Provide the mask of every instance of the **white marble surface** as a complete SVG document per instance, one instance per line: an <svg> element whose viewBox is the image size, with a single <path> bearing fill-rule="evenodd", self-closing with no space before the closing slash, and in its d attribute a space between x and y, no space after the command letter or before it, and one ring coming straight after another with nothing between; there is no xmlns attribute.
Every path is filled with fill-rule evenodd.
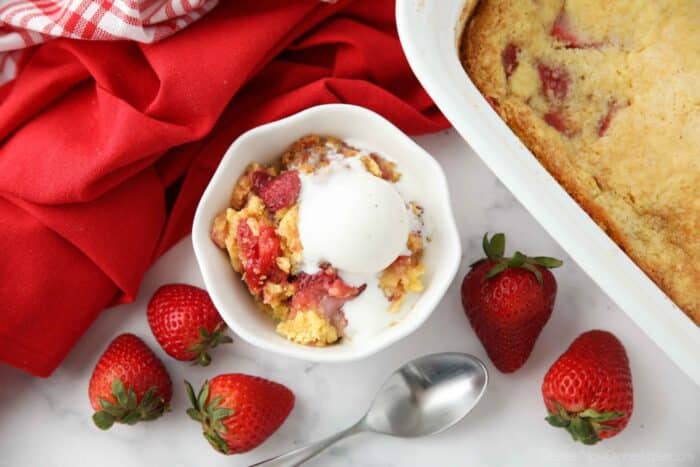
<svg viewBox="0 0 700 467"><path fill-rule="evenodd" d="M202 370L170 359L159 349L146 324L145 306L152 292L163 283L181 281L202 285L189 240L184 240L155 264L144 280L138 302L105 310L54 376L45 380L32 378L12 368L0 367L0 466L60 467L244 466L329 434L359 418L384 378L399 365L412 357L439 351L468 351L485 360L491 371L490 387L480 405L463 421L445 433L430 438L405 440L363 434L334 448L307 465L316 467L373 466L696 466L700 465L700 390L621 312L567 256L452 131L417 139L444 166L451 184L452 198L465 249L461 271L443 301L426 324L415 334L377 355L353 364L320 365L276 357L254 348L237 338L234 344L216 352L213 366ZM458 294L459 283L470 262L480 256L480 238L484 231L506 231L511 247L535 254L546 254L564 258L565 266L556 272L560 288L555 310L526 365L514 375L503 375L494 370L463 315ZM591 448L572 443L565 432L547 426L539 388L546 369L578 334L593 327L612 330L626 346L631 362L635 391L635 411L628 427L621 435ZM198 426L184 415L186 405L182 383L184 377L196 384L221 372L247 372L286 383L297 395L297 406L281 429L261 447L246 455L226 457L214 452L201 436ZM176 389L171 412L158 421L101 432L92 425L87 386L92 367L109 340L125 330L141 335L161 357L170 371Z"/></svg>

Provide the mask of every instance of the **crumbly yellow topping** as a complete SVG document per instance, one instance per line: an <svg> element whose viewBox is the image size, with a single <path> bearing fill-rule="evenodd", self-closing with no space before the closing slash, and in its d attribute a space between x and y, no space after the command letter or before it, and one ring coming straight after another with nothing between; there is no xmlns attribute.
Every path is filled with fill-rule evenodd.
<svg viewBox="0 0 700 467"><path fill-rule="evenodd" d="M335 327L331 325L328 320L320 316L313 310L307 310L309 311L299 312L291 319L279 322L275 330L281 335L294 342L301 344L319 346L324 346L336 342L340 337Z"/></svg>
<svg viewBox="0 0 700 467"><path fill-rule="evenodd" d="M282 246L284 257L289 265L288 272L295 273L302 260L302 254L303 250L299 235L298 226L298 216L299 208L297 204L286 210L280 218L276 231L282 240Z"/></svg>
<svg viewBox="0 0 700 467"><path fill-rule="evenodd" d="M424 248L422 238L420 234L416 232L411 232L408 239L407 246L411 253L411 256L402 256L398 258L388 267L383 272L380 277L379 285L385 295L390 301L390 310L394 312L399 310L407 293L412 292L417 293L423 291L422 277L425 271L424 264L422 258Z"/></svg>

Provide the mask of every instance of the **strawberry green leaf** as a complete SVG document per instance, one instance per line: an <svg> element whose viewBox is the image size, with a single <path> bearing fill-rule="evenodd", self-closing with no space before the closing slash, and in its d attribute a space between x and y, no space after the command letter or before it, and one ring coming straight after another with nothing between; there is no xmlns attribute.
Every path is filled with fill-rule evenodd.
<svg viewBox="0 0 700 467"><path fill-rule="evenodd" d="M115 378L112 384L112 392L116 400L120 406L125 407L128 405L128 398L127 393L125 387L122 382L119 378Z"/></svg>
<svg viewBox="0 0 700 467"><path fill-rule="evenodd" d="M98 402L102 409L106 411L111 411L116 409L116 406L109 401L104 399L99 399L99 401Z"/></svg>
<svg viewBox="0 0 700 467"><path fill-rule="evenodd" d="M214 397L213 397L206 406L205 408L210 411L213 410L219 406L223 398L223 396L219 395Z"/></svg>
<svg viewBox="0 0 700 467"><path fill-rule="evenodd" d="M553 268L557 268L563 265L563 261L555 258L540 256L538 256L533 258L529 258L531 262L535 264L549 269Z"/></svg>
<svg viewBox="0 0 700 467"><path fill-rule="evenodd" d="M133 389L129 388L127 391L127 401L126 408L129 410L135 410L137 407L137 400L136 395Z"/></svg>
<svg viewBox="0 0 700 467"><path fill-rule="evenodd" d="M194 409L199 410L199 405L192 386L188 381L185 381L185 387L187 396Z"/></svg>
<svg viewBox="0 0 700 467"><path fill-rule="evenodd" d="M482 242L482 246L487 257L492 260L496 261L502 258L505 252L505 235L502 233L498 233L492 236L493 237L489 240L487 232L483 238Z"/></svg>
<svg viewBox="0 0 700 467"><path fill-rule="evenodd" d="M185 385L187 394L193 407L186 410L187 415L192 419L200 423L202 427L203 435L215 450L228 455L230 451L227 443L223 438L227 431L227 427L223 424L223 420L232 415L235 411L229 408L219 406L224 398L220 395L211 398L211 400L207 400L210 394L208 381L205 381L196 398L193 388L186 380Z"/></svg>
<svg viewBox="0 0 700 467"><path fill-rule="evenodd" d="M133 411L135 412L129 412L122 418L121 422L128 425L133 425L142 420L142 416L139 412Z"/></svg>
<svg viewBox="0 0 700 467"><path fill-rule="evenodd" d="M99 429L103 430L107 430L113 425L115 421L115 417L111 414L107 412L103 411L98 411L93 414L92 418L94 423Z"/></svg>
<svg viewBox="0 0 700 467"><path fill-rule="evenodd" d="M590 408L578 413L578 416L584 418L598 418L600 415L600 413Z"/></svg>
<svg viewBox="0 0 700 467"><path fill-rule="evenodd" d="M551 425L555 427L566 427L570 424L570 420L554 414L550 414L549 416L544 419Z"/></svg>
<svg viewBox="0 0 700 467"><path fill-rule="evenodd" d="M625 415L621 412L612 411L600 413L592 409L588 409L579 413L578 416L582 418L587 418L599 423L621 418Z"/></svg>
<svg viewBox="0 0 700 467"><path fill-rule="evenodd" d="M200 408L201 409L205 407L209 396L209 385L207 381L205 381L197 397L197 403Z"/></svg>
<svg viewBox="0 0 700 467"><path fill-rule="evenodd" d="M228 328L222 320L212 331L210 331L203 327L199 328L200 339L193 345L187 349L193 356L192 360L193 364L204 366L208 366L211 362L211 358L208 351L222 344L226 344L234 341L224 333Z"/></svg>
<svg viewBox="0 0 700 467"><path fill-rule="evenodd" d="M508 268L508 263L504 262L499 262L489 270L490 271L486 274L485 279L490 279L494 277Z"/></svg>
<svg viewBox="0 0 700 467"><path fill-rule="evenodd" d="M594 432L590 424L586 422L582 419L577 417L574 417L568 427L570 431L575 437L575 439L580 440L584 439L589 438L594 434Z"/></svg>
<svg viewBox="0 0 700 467"><path fill-rule="evenodd" d="M211 415L214 420L222 420L232 415L235 412L231 409L227 408L220 408L222 407L212 410Z"/></svg>
<svg viewBox="0 0 700 467"><path fill-rule="evenodd" d="M167 402L157 394L158 390L155 386L146 391L140 401L132 387L127 389L119 379L115 379L112 385L112 389L116 402L114 403L104 399L99 399L99 404L102 410L98 412L92 417L98 427L104 429L108 428L114 423L122 423L132 425L138 422L154 420L161 416L167 409Z"/></svg>
<svg viewBox="0 0 700 467"><path fill-rule="evenodd" d="M228 454L229 450L228 446L224 440L215 432L209 432L204 434L205 437L214 448L216 450L224 454Z"/></svg>
<svg viewBox="0 0 700 467"><path fill-rule="evenodd" d="M229 336L221 333L217 333L214 338L215 347L217 345L231 343L233 342L233 339Z"/></svg>
<svg viewBox="0 0 700 467"><path fill-rule="evenodd" d="M590 445L594 444L600 440L598 433L602 427L599 423L592 420L586 416L601 416L597 412L590 410L584 411L578 414L570 414L558 404L554 402L554 406L558 413L550 413L545 419L549 424L555 427L563 428L571 435L573 440L582 442L583 444Z"/></svg>
<svg viewBox="0 0 700 467"><path fill-rule="evenodd" d="M520 251L516 251L512 257L505 257L505 235L499 232L489 239L487 232L482 239L482 246L487 257L487 259L496 263L486 275L486 279L492 278L508 268L524 268L531 272L536 276L538 283L543 284L542 270L538 270L537 266L547 268L555 268L560 267L563 263L562 261L554 258L543 256L531 257L527 256ZM474 268L484 261L483 258L469 266Z"/></svg>
<svg viewBox="0 0 700 467"><path fill-rule="evenodd" d="M490 247L491 251L495 258L503 258L505 251L505 235L502 233L496 233L491 239L490 243Z"/></svg>
<svg viewBox="0 0 700 467"><path fill-rule="evenodd" d="M512 267L515 268L523 266L523 263L524 265L527 258L527 257L519 251L516 251L512 258L508 261L508 267Z"/></svg>
<svg viewBox="0 0 700 467"><path fill-rule="evenodd" d="M491 251L490 244L488 236L488 233L485 233L482 239L482 248L484 252L487 256L489 258L491 258Z"/></svg>
<svg viewBox="0 0 700 467"><path fill-rule="evenodd" d="M156 399L156 392L155 388L149 388L151 389L147 390L142 399L140 405L140 407L146 408L150 408L158 401L154 400Z"/></svg>
<svg viewBox="0 0 700 467"><path fill-rule="evenodd" d="M198 422L202 422L202 418L200 413L197 409L193 408L189 408L186 410L186 414L192 419Z"/></svg>
<svg viewBox="0 0 700 467"><path fill-rule="evenodd" d="M591 436L593 437L585 438L580 440L583 444L588 445L593 445L597 443L600 439L596 436Z"/></svg>

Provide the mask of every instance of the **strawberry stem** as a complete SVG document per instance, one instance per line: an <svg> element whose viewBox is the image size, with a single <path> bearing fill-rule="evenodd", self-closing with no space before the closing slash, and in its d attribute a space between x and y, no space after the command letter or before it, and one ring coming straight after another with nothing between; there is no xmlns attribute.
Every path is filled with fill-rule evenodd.
<svg viewBox="0 0 700 467"><path fill-rule="evenodd" d="M224 454L229 454L230 450L224 438L227 431L226 426L222 423L225 419L234 414L234 410L229 408L220 406L222 399L220 395L209 400L209 382L205 381L196 396L190 383L185 381L186 392L192 406L186 412L188 416L202 425L203 435L215 450Z"/></svg>
<svg viewBox="0 0 700 467"><path fill-rule="evenodd" d="M553 404L558 412L550 412L545 419L552 426L565 429L572 437L574 441L579 441L587 445L592 445L597 443L601 439L599 435L600 431L610 431L619 429L604 423L609 421L621 418L625 415L621 412L614 411L608 412L598 412L590 408L577 413L571 413L567 411L559 404L553 401Z"/></svg>
<svg viewBox="0 0 700 467"><path fill-rule="evenodd" d="M162 397L158 396L156 387L152 387L146 391L139 402L135 393L131 386L127 389L119 378L115 378L112 384L112 394L116 402L114 403L105 399L98 399L102 410L96 411L93 415L92 419L96 426L103 430L107 430L115 423L121 423L133 425L141 421L150 421L159 418L167 409L167 404Z"/></svg>
<svg viewBox="0 0 700 467"><path fill-rule="evenodd" d="M563 263L560 259L542 256L530 257L517 250L512 257L505 257L505 235L502 233L496 233L489 240L488 233L485 233L482 242L483 249L488 259L496 263L488 272L485 277L487 280L492 278L509 268L523 268L533 273L541 286L543 282L542 274L538 267L550 269L560 267Z"/></svg>
<svg viewBox="0 0 700 467"><path fill-rule="evenodd" d="M211 357L208 352L219 345L233 342L232 338L223 333L227 330L226 324L222 320L211 332L202 326L199 330L200 338L198 342L187 350L195 355L192 359L194 365L208 366L211 362Z"/></svg>

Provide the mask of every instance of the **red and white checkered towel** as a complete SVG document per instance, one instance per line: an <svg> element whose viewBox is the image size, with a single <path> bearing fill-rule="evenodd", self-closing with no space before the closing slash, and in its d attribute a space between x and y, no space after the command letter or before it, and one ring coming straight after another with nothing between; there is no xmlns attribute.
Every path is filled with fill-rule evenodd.
<svg viewBox="0 0 700 467"><path fill-rule="evenodd" d="M0 84L13 79L16 73L17 63L23 49L46 41L56 37L65 37L87 40L132 40L147 43L157 42L192 23L216 6L219 0L0 0Z"/></svg>

